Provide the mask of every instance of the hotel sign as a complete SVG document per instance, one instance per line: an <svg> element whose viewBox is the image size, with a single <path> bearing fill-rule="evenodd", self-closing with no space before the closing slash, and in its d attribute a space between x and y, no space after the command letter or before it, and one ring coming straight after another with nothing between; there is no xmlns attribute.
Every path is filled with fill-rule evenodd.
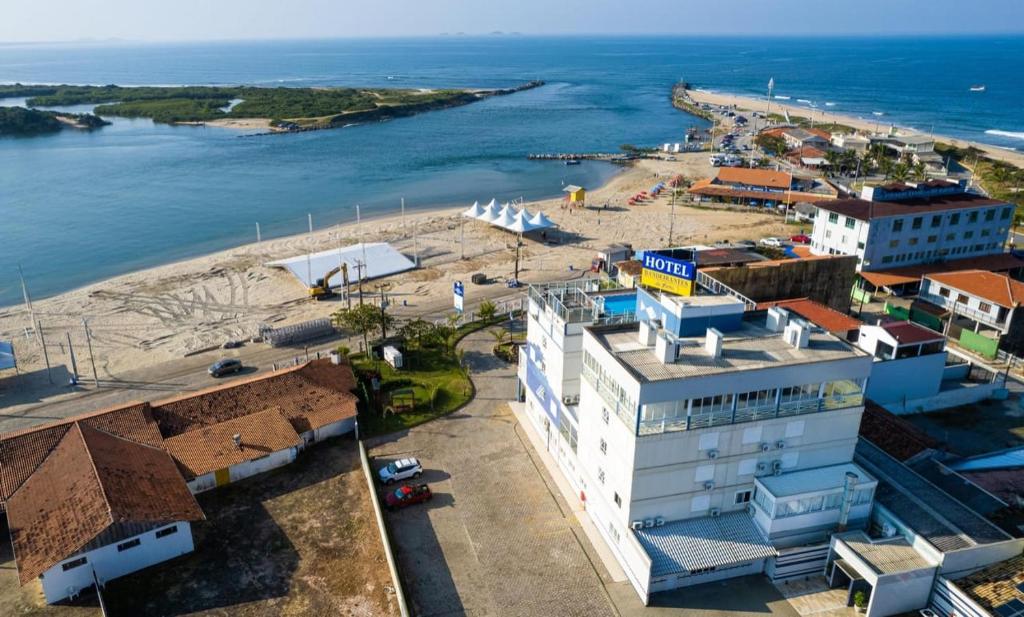
<svg viewBox="0 0 1024 617"><path fill-rule="evenodd" d="M641 284L674 294L687 296L692 295L696 269L694 262L680 260L653 252L644 252L641 275Z"/></svg>

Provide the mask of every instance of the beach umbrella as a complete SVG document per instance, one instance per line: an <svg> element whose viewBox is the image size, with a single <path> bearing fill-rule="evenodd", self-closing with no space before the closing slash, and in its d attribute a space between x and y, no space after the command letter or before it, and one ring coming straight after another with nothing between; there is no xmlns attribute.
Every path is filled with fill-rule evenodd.
<svg viewBox="0 0 1024 617"><path fill-rule="evenodd" d="M556 224L552 221L542 212L537 212L528 222L536 229L556 227Z"/></svg>
<svg viewBox="0 0 1024 617"><path fill-rule="evenodd" d="M470 208L463 212L462 216L470 218L479 218L480 215L484 213L484 208L480 206L478 201L475 201L473 205Z"/></svg>

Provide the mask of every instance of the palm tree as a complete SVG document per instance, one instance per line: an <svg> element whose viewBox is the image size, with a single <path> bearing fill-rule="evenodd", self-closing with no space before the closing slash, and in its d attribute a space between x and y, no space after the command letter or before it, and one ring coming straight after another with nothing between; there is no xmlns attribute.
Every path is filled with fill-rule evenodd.
<svg viewBox="0 0 1024 617"><path fill-rule="evenodd" d="M891 178L900 182L904 182L909 178L911 171L910 166L904 162L900 162L893 167L891 171Z"/></svg>
<svg viewBox="0 0 1024 617"><path fill-rule="evenodd" d="M829 175L834 175L839 171L841 164L841 156L839 152L830 150L825 153L825 159L828 167Z"/></svg>
<svg viewBox="0 0 1024 617"><path fill-rule="evenodd" d="M913 173L913 177L918 181L924 181L927 177L927 172L926 165L922 161L918 161L913 165L912 169Z"/></svg>
<svg viewBox="0 0 1024 617"><path fill-rule="evenodd" d="M891 159L882 157L882 158L877 160L877 165L878 171L882 173L885 179L889 179L891 174L892 174L894 165Z"/></svg>

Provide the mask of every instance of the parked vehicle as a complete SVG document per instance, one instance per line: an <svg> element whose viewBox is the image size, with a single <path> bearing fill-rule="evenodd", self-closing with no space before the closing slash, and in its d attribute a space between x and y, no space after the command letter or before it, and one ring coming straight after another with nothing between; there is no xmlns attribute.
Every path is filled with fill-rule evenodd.
<svg viewBox="0 0 1024 617"><path fill-rule="evenodd" d="M764 246L778 248L782 248L784 245L782 239L775 237L767 237L759 240L759 245Z"/></svg>
<svg viewBox="0 0 1024 617"><path fill-rule="evenodd" d="M432 492L427 484L410 485L406 484L396 489L387 491L384 497L385 507L390 510L395 510L419 503L429 501L432 497Z"/></svg>
<svg viewBox="0 0 1024 617"><path fill-rule="evenodd" d="M794 235L790 237L790 240L795 243L804 244L808 244L811 242L811 238L805 234L800 234Z"/></svg>
<svg viewBox="0 0 1024 617"><path fill-rule="evenodd" d="M244 368L241 360L233 358L227 358L219 360L208 368L209 375L216 378L226 375L240 372Z"/></svg>
<svg viewBox="0 0 1024 617"><path fill-rule="evenodd" d="M733 243L735 247L756 248L756 243L751 240L740 240Z"/></svg>
<svg viewBox="0 0 1024 617"><path fill-rule="evenodd" d="M379 480L384 484L389 485L395 482L411 478L418 478L422 473L422 467L417 458L405 458L394 462L382 468L378 472Z"/></svg>

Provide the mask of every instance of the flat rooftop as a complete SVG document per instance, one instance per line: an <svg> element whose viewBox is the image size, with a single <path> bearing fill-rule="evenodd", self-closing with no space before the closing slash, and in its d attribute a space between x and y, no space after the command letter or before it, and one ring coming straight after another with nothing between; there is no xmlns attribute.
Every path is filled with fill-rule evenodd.
<svg viewBox="0 0 1024 617"><path fill-rule="evenodd" d="M786 473L776 476L763 476L756 479L775 497L785 497L809 493L816 493L845 486L846 473L854 473L858 480L857 487L870 486L876 483L876 479L856 465L851 463L830 466Z"/></svg>
<svg viewBox="0 0 1024 617"><path fill-rule="evenodd" d="M857 531L836 536L844 543L878 574L882 575L899 573L936 567L928 561L901 536L895 538L872 541L863 531Z"/></svg>
<svg viewBox="0 0 1024 617"><path fill-rule="evenodd" d="M849 359L864 356L864 352L823 331L811 331L807 348L797 348L787 343L780 333L773 332L744 320L741 329L723 333L722 355L718 359L709 356L704 347L705 335L678 338L680 346L677 360L673 363L662 363L654 353L654 346L644 346L639 339L639 324L590 327L592 335L641 381L656 381L771 368ZM704 298L720 298L712 295Z"/></svg>

